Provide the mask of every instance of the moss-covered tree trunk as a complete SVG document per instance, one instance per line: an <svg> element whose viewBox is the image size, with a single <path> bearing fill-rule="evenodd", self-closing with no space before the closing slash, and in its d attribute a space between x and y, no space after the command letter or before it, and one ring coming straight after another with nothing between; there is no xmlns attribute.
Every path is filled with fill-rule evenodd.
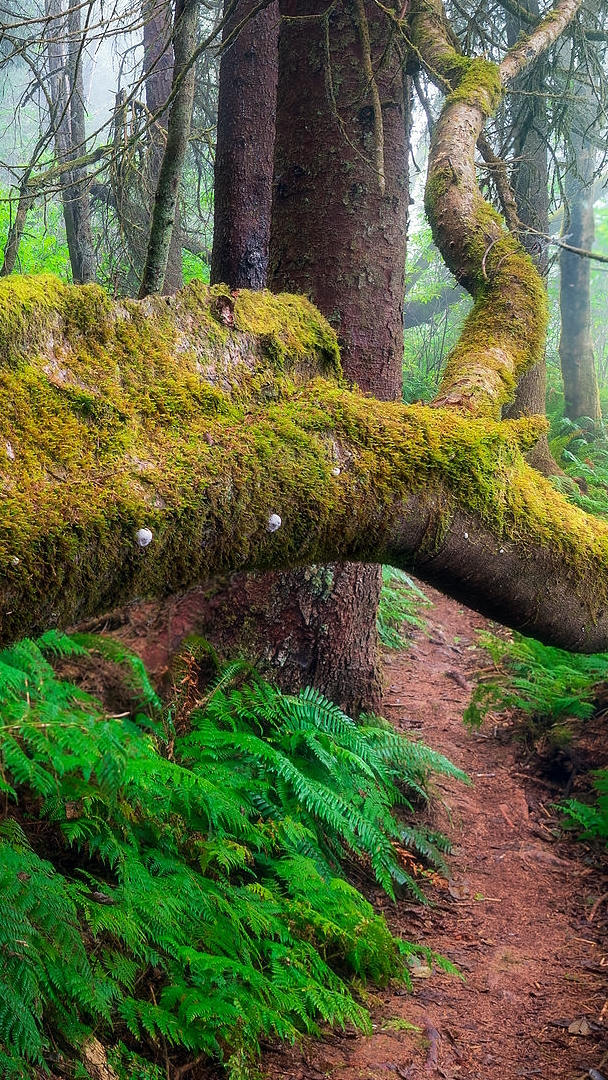
<svg viewBox="0 0 608 1080"><path fill-rule="evenodd" d="M233 304L229 293L191 286L176 298L112 303L98 287L67 287L50 278L22 279L11 275L0 282L0 427L2 511L0 518L0 635L1 641L102 613L135 597L166 597L232 571L349 561L387 561L407 568L502 621L563 646L592 650L608 647L608 526L572 508L522 457L537 438L539 421L527 418L509 422L447 408L413 407L367 398L345 386L339 375L335 337L327 324L304 299L242 292ZM229 311L235 328L225 325Z"/></svg>
<svg viewBox="0 0 608 1080"><path fill-rule="evenodd" d="M443 90L450 89L432 139L425 202L434 237L444 259L460 283L471 292L475 302L458 343L448 360L437 402L480 415L497 415L509 403L523 374L543 358L547 320L547 306L543 282L518 238L507 231L500 215L480 196L475 173L475 148L487 117L493 113L506 90L563 32L575 16L582 0L560 0L550 14L510 49L499 66L481 58L464 58L455 46L440 0L415 0L410 24L414 45L429 74Z"/></svg>
<svg viewBox="0 0 608 1080"><path fill-rule="evenodd" d="M590 291L590 260L563 248L560 254L560 307L561 329L559 351L564 387L564 411L566 416L574 420L584 416L597 421L602 419L595 363L594 347L591 330ZM578 151L576 164L577 174L567 177L566 192L569 202L569 216L567 228L569 245L588 251L592 249L595 235L594 212L594 152L588 147L584 147L581 140L575 138L575 145Z"/></svg>

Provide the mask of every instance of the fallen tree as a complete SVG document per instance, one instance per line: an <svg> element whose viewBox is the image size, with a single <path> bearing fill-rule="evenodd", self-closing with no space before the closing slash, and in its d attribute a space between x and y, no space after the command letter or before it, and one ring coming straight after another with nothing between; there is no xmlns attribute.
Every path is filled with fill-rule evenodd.
<svg viewBox="0 0 608 1080"><path fill-rule="evenodd" d="M363 396L343 382L333 330L305 299L191 286L176 297L114 303L98 287L68 287L51 278L9 278L0 283L2 460L2 511L0 523L2 641L103 612L134 597L172 594L220 573L241 569L283 567L329 560L387 561L406 568L498 619L562 646L588 651L608 647L608 527L567 504L523 459L544 422L537 417L505 422L452 409L384 403Z"/></svg>

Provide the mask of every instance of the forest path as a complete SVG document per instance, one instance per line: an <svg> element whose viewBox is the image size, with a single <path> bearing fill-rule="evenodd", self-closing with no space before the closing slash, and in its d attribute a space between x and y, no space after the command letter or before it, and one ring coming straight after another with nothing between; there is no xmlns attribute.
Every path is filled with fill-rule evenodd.
<svg viewBox="0 0 608 1080"><path fill-rule="evenodd" d="M391 1080L422 1080L433 1076L474 1080L529 1078L564 1080L608 1076L608 1038L600 1018L608 993L605 976L607 960L596 921L587 921L593 902L606 886L585 859L585 847L570 840L557 840L549 829L553 791L523 769L517 745L490 725L473 734L463 727L462 715L484 656L475 647L476 631L488 624L479 616L425 586L433 605L427 616L428 632L417 632L410 650L385 655L385 714L399 730L411 731L467 771L474 784L470 789L452 780L440 779L433 823L448 834L455 848L449 858L452 879L428 890L433 906L422 906L404 897L395 906L378 892L373 895L395 932L443 954L459 966L466 981L423 968L413 980L413 992L382 992L369 1001L374 1019L374 1035L335 1034L296 1050L275 1046L264 1054L263 1067L274 1080Z"/></svg>

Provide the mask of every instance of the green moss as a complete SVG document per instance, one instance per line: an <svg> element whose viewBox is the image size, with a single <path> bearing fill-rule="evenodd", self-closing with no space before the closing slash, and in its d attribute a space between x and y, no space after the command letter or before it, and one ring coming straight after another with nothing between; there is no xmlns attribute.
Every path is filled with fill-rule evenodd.
<svg viewBox="0 0 608 1080"><path fill-rule="evenodd" d="M71 620L111 607L134 595L161 595L240 567L284 566L357 556L377 558L389 550L396 520L414 495L429 524L419 546L428 553L442 544L457 508L469 513L495 536L563 553L573 582L594 582L590 604L607 599L608 531L571 507L524 462L523 454L538 436L541 422L534 418L513 422L466 416L455 410L382 403L345 389L337 380L318 377L305 382L280 374L281 390L269 399L247 392L247 377L239 390L201 378L201 366L217 362L217 342L204 339L209 309L195 317L189 297L171 302L113 307L106 317L104 346L97 337L87 354L88 335L65 325L47 308L54 335L54 354L21 356L17 363L0 363L0 564L3 584L2 637L40 630L58 617ZM255 342L250 321L248 333L228 332L235 360ZM248 368L252 385L270 377L265 356ZM134 540L140 527L153 529L154 543L142 551ZM284 527L272 534L265 528L271 512L282 516ZM340 448L341 471L335 476L336 446ZM8 439L15 457L3 455Z"/></svg>
<svg viewBox="0 0 608 1080"><path fill-rule="evenodd" d="M290 294L273 294L267 291L256 293L240 291L235 301L234 318L236 328L261 338L264 351L278 371L283 371L286 361L308 364L313 356L321 359L323 373L338 377L341 373L340 355L335 332L306 297L296 297Z"/></svg>
<svg viewBox="0 0 608 1080"><path fill-rule="evenodd" d="M466 230L463 245L463 264L469 268L465 284L474 297L474 305L465 322L458 342L447 360L439 393L440 398L457 395L461 385L463 389L463 403L472 411L499 418L502 407L510 401L523 374L543 358L548 320L548 303L544 284L534 264L515 236L506 231L502 217L479 196L475 212ZM440 175L430 194L432 200L441 186L444 178Z"/></svg>
<svg viewBox="0 0 608 1080"><path fill-rule="evenodd" d="M13 363L27 350L39 347L50 328L57 320L57 313L61 310L65 287L59 279L51 275L42 275L34 277L11 275L0 280L0 361Z"/></svg>
<svg viewBox="0 0 608 1080"><path fill-rule="evenodd" d="M449 65L449 80L454 89L447 99L447 105L460 101L478 107L486 118L491 116L499 105L503 92L498 65L483 58L470 59L455 54Z"/></svg>

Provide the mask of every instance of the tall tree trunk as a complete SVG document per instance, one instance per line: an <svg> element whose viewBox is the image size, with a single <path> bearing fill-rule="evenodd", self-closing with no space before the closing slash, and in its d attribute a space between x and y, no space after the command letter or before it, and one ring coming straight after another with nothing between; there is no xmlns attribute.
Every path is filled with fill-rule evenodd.
<svg viewBox="0 0 608 1080"><path fill-rule="evenodd" d="M364 391L384 400L401 399L402 386L404 273L408 187L402 68L387 18L376 4L347 0L327 16L325 3L282 0L274 191L269 278L270 287L307 294L337 329L345 374ZM304 625L299 638L306 645L295 658L300 679L321 686L330 697L355 711L380 705L381 694L375 621L381 586L380 567L357 564L333 565L289 575Z"/></svg>
<svg viewBox="0 0 608 1080"><path fill-rule="evenodd" d="M366 12L355 3L346 3L331 27L321 19L291 24L292 14L318 14L322 6L286 6L281 31L275 189L272 223L274 260L268 283L275 290L287 289L307 294L345 330L341 335L345 373L362 388L385 399L401 396L403 280L407 186L403 92L399 57L389 46L389 22L375 5L370 5L371 43ZM381 583L379 567L334 563L285 574L238 575L227 592L218 589L210 600L214 621L204 631L226 650L237 646L271 667L274 679L286 688L313 684L352 712L379 706L381 692L375 619ZM216 211L211 280L258 288L265 284L270 207L275 84L272 80L272 48L276 48L277 4L248 23L222 58L216 166ZM282 177L293 159L296 170L304 160L309 168L307 181L292 200L284 198ZM381 84L387 120L373 107L379 91L368 73L372 62L385 58ZM235 10L226 34L246 16L250 2ZM378 128L382 130L382 178L375 144ZM345 158L339 176L335 171L336 150ZM330 39L332 56L318 61ZM360 260L368 267L366 281L360 280ZM293 266L287 266L296 232ZM315 227L309 231L313 198ZM349 115L345 122L336 110Z"/></svg>
<svg viewBox="0 0 608 1080"><path fill-rule="evenodd" d="M279 16L278 0L274 1L248 21L222 55L220 70L217 141L215 161L213 249L211 263L211 282L227 282L233 288L261 288L266 286L270 227L277 81L277 60ZM233 10L226 23L223 37L225 41L251 12L254 0L242 0Z"/></svg>
<svg viewBox="0 0 608 1080"><path fill-rule="evenodd" d="M572 420L585 416L597 421L602 420L591 327L590 300L590 260L562 248L560 256L560 302L561 330L559 350L564 387L564 413ZM566 182L566 195L569 201L568 244L587 250L592 250L595 233L594 220L594 152L583 146L581 140L576 140L577 156L577 176L570 174Z"/></svg>
<svg viewBox="0 0 608 1080"><path fill-rule="evenodd" d="M176 216L180 184L189 140L195 89L195 66L190 63L195 50L198 7L198 0L176 0L173 37L174 61L172 85L173 100L169 112L166 144L164 152L155 196L148 248L139 294L140 298L155 293L163 293Z"/></svg>
<svg viewBox="0 0 608 1080"><path fill-rule="evenodd" d="M50 96L53 103L56 153L60 165L68 162L84 152L86 139L82 69L81 7L76 0L70 0L67 16L64 11L62 0L45 0L45 13L49 19L47 45ZM95 259L90 216L90 206L86 175L82 170L76 168L65 173L62 191L62 202L73 281L78 284L91 283L95 277Z"/></svg>

